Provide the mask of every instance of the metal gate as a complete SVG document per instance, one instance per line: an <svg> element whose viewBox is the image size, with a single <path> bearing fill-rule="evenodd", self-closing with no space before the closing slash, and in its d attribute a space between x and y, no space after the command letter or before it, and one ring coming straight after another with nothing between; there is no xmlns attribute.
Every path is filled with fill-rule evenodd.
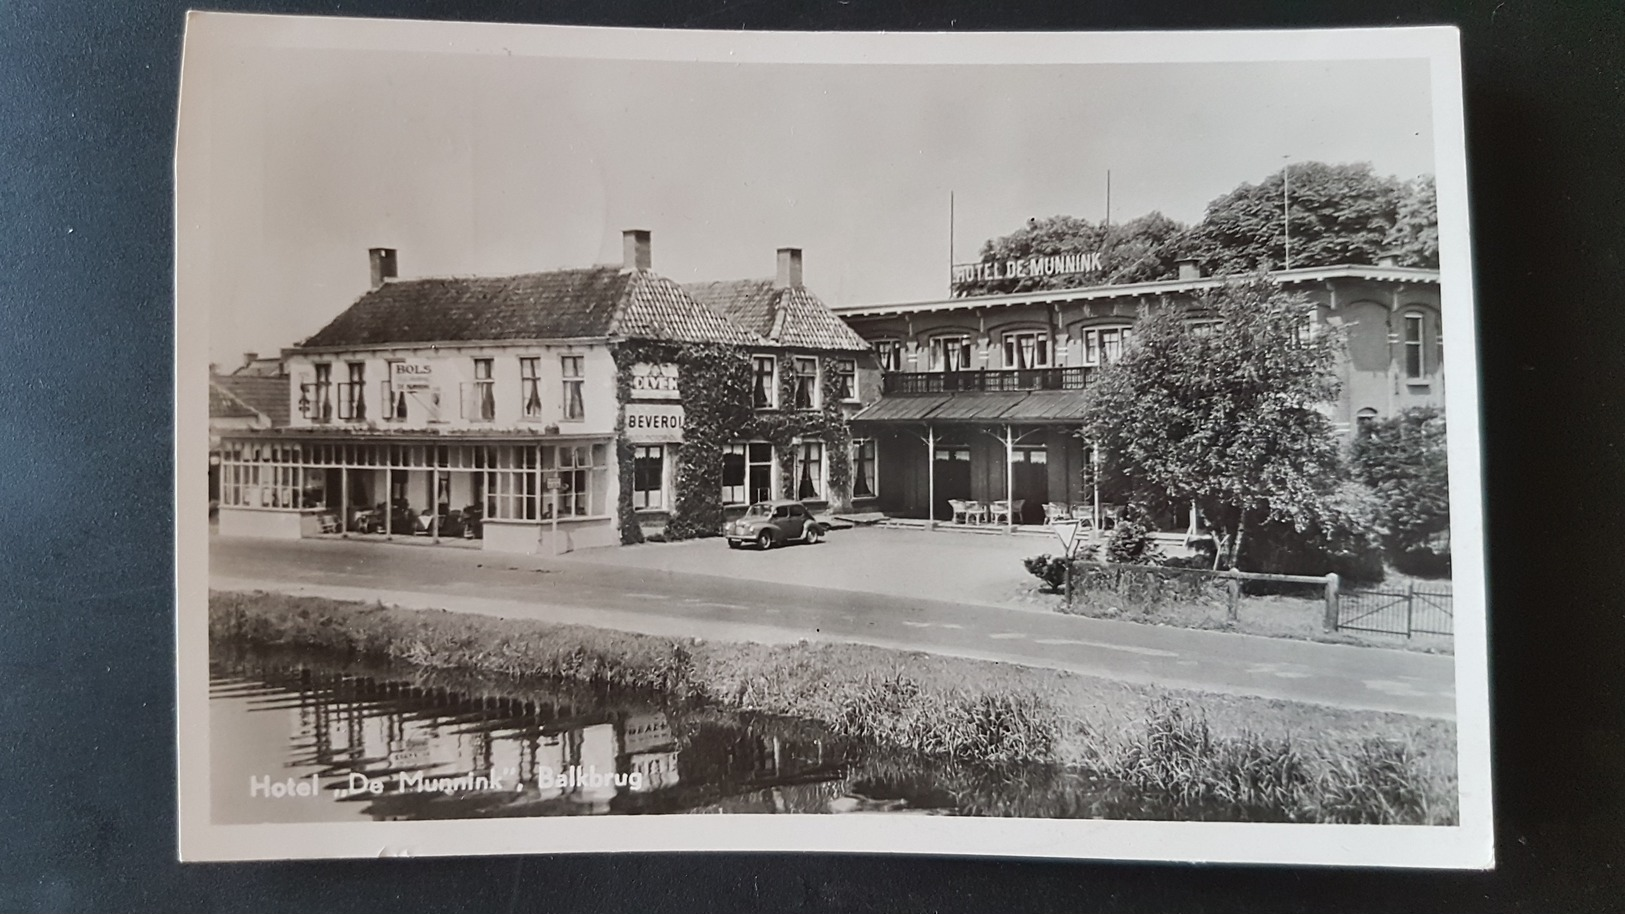
<svg viewBox="0 0 1625 914"><path fill-rule="evenodd" d="M1409 638L1418 635L1453 636L1453 593L1449 587L1411 585L1403 588L1340 591L1337 595L1336 629L1397 635Z"/></svg>

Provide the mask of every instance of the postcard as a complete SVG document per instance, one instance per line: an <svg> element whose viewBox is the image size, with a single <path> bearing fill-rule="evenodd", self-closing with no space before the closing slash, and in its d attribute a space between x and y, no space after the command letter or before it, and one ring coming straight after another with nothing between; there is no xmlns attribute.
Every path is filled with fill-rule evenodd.
<svg viewBox="0 0 1625 914"><path fill-rule="evenodd" d="M1448 868L1493 866L1481 464L1458 36L1451 28L1209 33L838 34L662 31L192 13L185 41L177 139L176 468L180 856L190 860L697 850L889 853Z"/></svg>

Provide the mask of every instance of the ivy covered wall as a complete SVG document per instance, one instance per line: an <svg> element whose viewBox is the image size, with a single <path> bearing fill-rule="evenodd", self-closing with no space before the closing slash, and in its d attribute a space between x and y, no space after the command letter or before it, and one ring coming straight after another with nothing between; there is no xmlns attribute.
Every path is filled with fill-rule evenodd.
<svg viewBox="0 0 1625 914"><path fill-rule="evenodd" d="M822 386L818 410L755 410L753 403L752 350L715 343L681 344L647 341L626 341L613 348L618 371L616 445L620 479L618 517L623 545L644 541L633 504L633 448L625 433L625 405L631 397L631 365L641 362L676 364L684 412L684 443L677 449L672 478L673 497L664 537L673 540L720 535L724 520L722 497L723 448L731 442L755 440L771 443L778 458L782 498L796 498L795 441L798 437L823 441L827 502L842 509L850 503L851 460L850 435L843 413L834 357L818 356ZM779 405L792 404L794 391L793 353L779 355Z"/></svg>

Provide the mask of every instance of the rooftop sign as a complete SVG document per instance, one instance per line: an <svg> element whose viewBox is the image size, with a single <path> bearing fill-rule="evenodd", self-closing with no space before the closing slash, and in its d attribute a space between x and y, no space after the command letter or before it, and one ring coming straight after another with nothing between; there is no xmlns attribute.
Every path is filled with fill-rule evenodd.
<svg viewBox="0 0 1625 914"><path fill-rule="evenodd" d="M1046 277L1100 272L1103 253L1096 252L1031 257L1020 259L990 260L954 265L952 282L955 287L974 282L1013 279Z"/></svg>

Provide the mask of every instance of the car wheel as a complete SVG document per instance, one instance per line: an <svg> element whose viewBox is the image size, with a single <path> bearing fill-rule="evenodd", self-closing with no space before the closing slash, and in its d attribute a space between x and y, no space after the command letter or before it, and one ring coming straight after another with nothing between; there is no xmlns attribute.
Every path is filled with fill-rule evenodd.
<svg viewBox="0 0 1625 914"><path fill-rule="evenodd" d="M758 547L764 551L773 547L774 543L774 536L770 530L763 530L757 535L756 540Z"/></svg>
<svg viewBox="0 0 1625 914"><path fill-rule="evenodd" d="M804 542L808 544L815 544L819 542L822 534L820 528L810 524L805 531L804 536Z"/></svg>

